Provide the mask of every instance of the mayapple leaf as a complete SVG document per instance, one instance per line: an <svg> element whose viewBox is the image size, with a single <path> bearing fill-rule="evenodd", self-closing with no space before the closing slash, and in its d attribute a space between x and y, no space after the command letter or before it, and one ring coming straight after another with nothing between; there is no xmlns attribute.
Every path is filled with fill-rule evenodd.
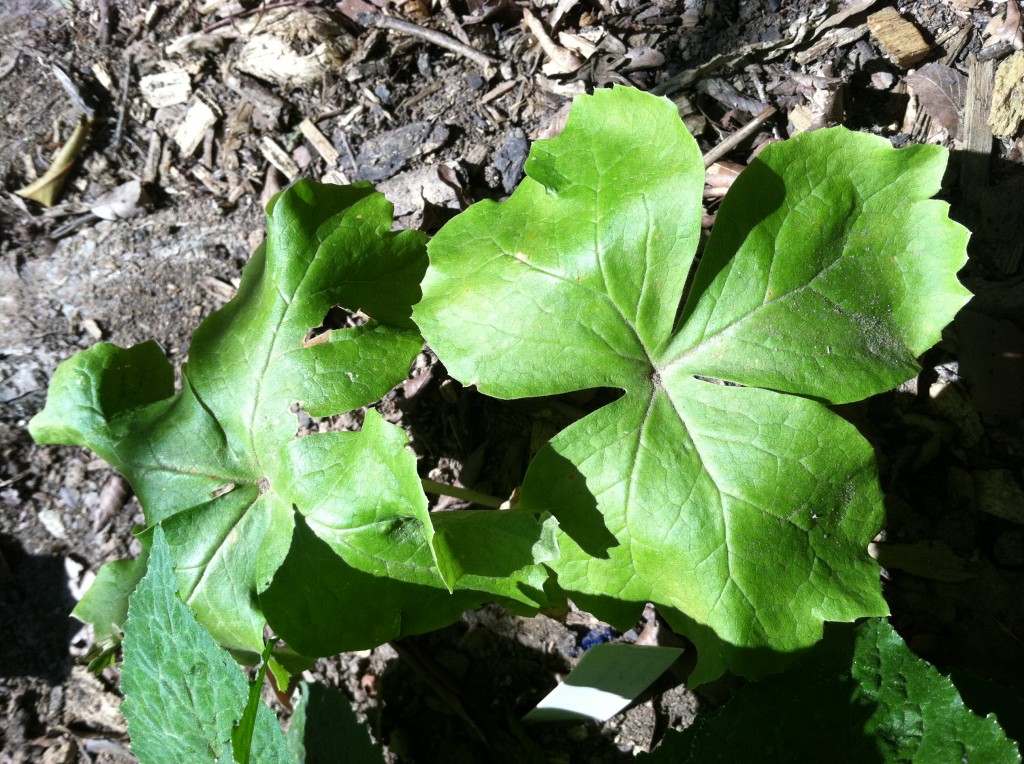
<svg viewBox="0 0 1024 764"><path fill-rule="evenodd" d="M823 621L844 621L888 612L867 545L882 523L883 509L872 449L853 427L826 408L821 401L848 401L887 389L915 373L916 360L969 297L954 276L965 261L966 230L948 220L946 204L928 199L938 190L947 154L933 145L895 151L884 140L834 128L766 148L737 181L726 198L678 319L684 288L698 246L704 173L701 153L670 102L624 87L577 98L562 135L533 145L523 182L507 201L477 203L443 227L429 245L430 264L413 317L453 377L497 397L538 396L596 387L620 388L623 396L565 429L537 454L523 482L521 507L552 512L559 521L558 583L580 605L612 621L630 621L644 602L654 602L672 626L698 643L700 659L691 683L706 681L728 669L751 676L765 672L768 651L796 652L820 639Z"/></svg>
<svg viewBox="0 0 1024 764"><path fill-rule="evenodd" d="M830 625L823 640L784 674L747 686L718 710L699 716L693 726L681 733L670 733L646 761L679 764L686 762L863 762L898 763L983 762L987 764L1018 764L1022 760L1015 744L1008 738L994 715L978 716L965 706L953 683L926 662L913 654L886 619L871 619L859 625Z"/></svg>
<svg viewBox="0 0 1024 764"><path fill-rule="evenodd" d="M45 408L29 425L39 442L85 445L97 452L129 480L143 507L149 527L160 522L170 545L182 596L222 645L252 661L262 652L264 620L257 600L290 550L295 505L303 512L302 497L288 493L303 477L294 474L289 452L297 431L296 405L314 415L336 414L373 402L404 378L422 342L409 317L426 263L423 235L415 232L391 233L392 205L366 185L339 187L301 181L278 196L268 209L268 237L247 266L237 296L196 330L182 377L182 390L174 394L172 366L152 341L126 350L103 342L63 363L54 374ZM371 317L362 327L332 331L308 343L305 338L335 304ZM336 477L320 466L309 478L312 493L328 498ZM425 529L425 505L413 517ZM376 502L375 491L363 499Z"/></svg>
<svg viewBox="0 0 1024 764"><path fill-rule="evenodd" d="M167 538L181 594L218 641L245 661L259 657L267 619L293 649L312 657L360 648L455 621L464 609L492 599L529 612L546 603L544 563L558 557L554 520L548 513L523 511L430 513L405 432L369 409L360 433L333 432L296 438L295 405L316 416L338 413L370 403L403 379L423 343L409 317L426 263L424 237L414 232L391 234L391 204L367 186L337 187L300 182L276 198L268 210L268 238L245 270L237 297L202 324L194 335L180 393L174 394L172 367L154 342L125 349L102 343L62 364L54 375L46 408L30 424L37 441L88 445L127 477L140 497L150 527L138 536L147 549L158 524ZM120 561L105 567L75 615L95 624L98 636L115 643L127 596L146 564ZM367 324L306 339L334 304L370 315Z"/></svg>
<svg viewBox="0 0 1024 764"><path fill-rule="evenodd" d="M918 373L917 357L941 338L941 330L971 296L955 278L966 257L967 230L948 218L948 204L927 200L939 190L947 152L934 146L915 146L898 151L878 137L834 129L803 134L774 146L739 176L722 204L676 333L658 364L667 377L704 376L843 403L890 389Z"/></svg>
<svg viewBox="0 0 1024 764"><path fill-rule="evenodd" d="M300 699L296 704L289 723L287 741L297 764L307 764L343 760L348 764L381 764L385 759L382 751L369 737L367 726L358 721L346 695L325 685L302 682L300 686Z"/></svg>
<svg viewBox="0 0 1024 764"><path fill-rule="evenodd" d="M156 527L147 571L130 600L125 632L121 688L126 697L122 706L128 725L132 751L142 764L190 764L202 761L233 761L232 728L243 717L250 692L245 676L229 654L219 646L177 595L178 581L174 573L169 548L160 526ZM258 698L250 738L245 743L254 761L287 763L294 760L275 716Z"/></svg>
<svg viewBox="0 0 1024 764"><path fill-rule="evenodd" d="M493 510L441 512L430 515L405 432L369 409L361 432L312 435L291 442L283 454L295 481L282 489L294 500L301 516L294 529L291 550L259 601L272 627L294 648L305 655L327 655L343 651L365 649L396 638L441 627L457 619L462 612L492 599L530 613L547 602L543 592L548 575L542 564L558 557L554 519L547 515L519 510Z"/></svg>
<svg viewBox="0 0 1024 764"><path fill-rule="evenodd" d="M148 549L144 548L139 557L128 560L116 560L101 567L95 580L70 614L82 622L93 624L94 644L92 654L99 654L97 668L102 668L108 657L107 653L112 653L121 640L121 627L127 617L129 598L146 572L148 561Z"/></svg>

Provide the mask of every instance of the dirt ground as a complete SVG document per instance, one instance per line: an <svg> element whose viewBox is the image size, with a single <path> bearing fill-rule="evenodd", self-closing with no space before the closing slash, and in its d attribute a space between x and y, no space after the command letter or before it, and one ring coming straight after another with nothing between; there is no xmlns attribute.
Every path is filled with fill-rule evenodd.
<svg viewBox="0 0 1024 764"><path fill-rule="evenodd" d="M1024 45L1016 3L963 0L900 2L561 0L344 0L337 2L9 0L0 7L0 435L0 762L131 762L114 668L94 677L78 664L92 637L67 615L102 563L138 552L130 533L142 512L104 462L84 450L35 446L25 431L58 362L102 339L124 346L155 337L174 360L183 360L197 323L232 297L242 267L263 235L262 203L292 179L373 180L395 202L400 225L433 232L464 203L507 195L520 179L530 140L556 133L573 95L601 85L630 84L672 96L705 152L724 142L732 148L712 169L705 198L708 225L731 178L765 143L822 125L842 124L886 136L896 145L936 142L955 150L943 194L974 235L963 281L978 295L924 360L922 375L893 392L841 410L875 445L890 515L876 546L895 625L917 653L942 667L961 667L1018 687L1024 682L1024 492L1024 431L1021 427L1024 218L1019 201L1024 180L1021 126L986 136L981 103L998 70ZM666 675L652 695L604 725L554 725L530 730L531 743L516 742L506 718L526 712L577 662L584 636L601 625L584 613L524 620L490 606L437 633L318 663L311 677L343 690L393 762L490 761L542 750L550 761L627 761L717 698L697 696ZM403 406L399 389L384 402L389 418L415 430L422 475L508 496L526 467L492 445L525 441L538 426L539 406L501 407L454 383L427 352L416 363L430 374L416 404ZM48 206L12 193L44 174L88 111L90 128ZM891 6L920 36L900 43L917 51L910 62L888 32L868 26L867 16ZM500 731L484 743L440 686L457 687L463 704ZM524 9L561 34L546 52L524 23ZM594 402L570 397L545 408L577 412ZM345 427L359 419L341 417L311 427ZM729 145L730 136L749 123L752 134Z"/></svg>

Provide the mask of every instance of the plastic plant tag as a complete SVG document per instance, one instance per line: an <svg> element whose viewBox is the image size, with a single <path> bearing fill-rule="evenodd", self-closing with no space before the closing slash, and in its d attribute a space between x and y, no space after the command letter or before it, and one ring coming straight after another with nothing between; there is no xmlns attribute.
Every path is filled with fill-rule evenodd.
<svg viewBox="0 0 1024 764"><path fill-rule="evenodd" d="M591 648L565 679L523 718L523 722L546 722L579 719L588 719L603 722L619 713L654 682L684 651L679 648L642 646L627 644L600 644Z"/></svg>

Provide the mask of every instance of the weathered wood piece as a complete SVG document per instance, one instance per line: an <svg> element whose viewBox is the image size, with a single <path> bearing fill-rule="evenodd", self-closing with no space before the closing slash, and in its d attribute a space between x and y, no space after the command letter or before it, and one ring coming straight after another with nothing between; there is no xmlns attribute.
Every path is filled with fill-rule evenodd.
<svg viewBox="0 0 1024 764"><path fill-rule="evenodd" d="M1014 137L1019 134L1024 117L1024 52L1018 51L1000 63L995 74L991 106L988 118L988 124L994 134L1006 137Z"/></svg>
<svg viewBox="0 0 1024 764"><path fill-rule="evenodd" d="M891 7L877 11L868 17L869 30L885 54L900 68L907 69L930 54L931 47L914 24L907 20Z"/></svg>
<svg viewBox="0 0 1024 764"><path fill-rule="evenodd" d="M329 168L333 168L337 165L340 154L331 143L329 139L323 134L309 118L305 118L299 125L299 129L303 135L326 162Z"/></svg>
<svg viewBox="0 0 1024 764"><path fill-rule="evenodd" d="M264 136L260 144L260 149L265 158L278 170L286 176L289 181L293 181L300 175L301 171L290 155L279 145L272 139L268 136Z"/></svg>
<svg viewBox="0 0 1024 764"><path fill-rule="evenodd" d="M195 97L186 112L184 117L177 127L172 137L184 157L191 156L202 143L205 135L217 122L218 116L217 112L200 97Z"/></svg>
<svg viewBox="0 0 1024 764"><path fill-rule="evenodd" d="M167 71L142 77L139 82L140 90L143 98L150 107L157 108L171 106L187 102L192 92L191 81L188 73L183 69L176 67Z"/></svg>

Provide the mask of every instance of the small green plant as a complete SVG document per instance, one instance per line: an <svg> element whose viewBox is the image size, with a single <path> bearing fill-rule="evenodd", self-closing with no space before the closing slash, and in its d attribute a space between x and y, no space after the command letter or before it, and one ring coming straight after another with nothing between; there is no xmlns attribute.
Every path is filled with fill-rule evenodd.
<svg viewBox="0 0 1024 764"><path fill-rule="evenodd" d="M889 389L916 373L916 360L969 297L954 276L966 259L967 234L935 199L947 154L931 145L895 151L882 139L834 128L765 148L730 190L697 266L704 172L702 157L671 103L624 87L577 99L562 135L533 145L521 187L504 203L482 202L454 218L428 244L418 232L391 233L391 205L367 185L332 187L301 181L278 196L268 208L268 237L245 270L238 295L197 330L177 393L171 365L153 342L126 349L103 343L63 363L54 375L46 408L30 424L37 441L89 446L129 479L146 511L145 549L164 536L180 595L216 641L242 661L259 661L267 625L283 640L270 669L297 671L314 658L440 627L486 600L529 614L567 597L614 624L632 623L647 601L699 649L693 685L730 671L754 678L778 669L781 657L813 646L825 623L888 613L868 544L884 523L872 449L856 430L827 407ZM423 341L420 332L456 379L498 398L548 395L600 387L619 389L622 396L559 433L531 462L516 509L430 513L406 434L369 409L361 432L297 436L296 407L320 417L370 405L404 378ZM76 611L112 649L120 639L129 597L146 570L146 557L106 565ZM333 305L369 316L365 325L310 336Z"/></svg>
<svg viewBox="0 0 1024 764"><path fill-rule="evenodd" d="M143 762L192 764L210 761L299 764L318 755L320 760L337 758L340 749L348 762L382 762L380 751L372 746L365 730L358 726L346 698L340 703L332 702L329 694L304 684L286 737L273 714L259 697L272 641L268 643L256 679L249 683L229 653L219 647L206 629L196 621L194 613L178 598L178 582L163 529L155 526L148 569L131 597L124 629L124 658L121 685L126 697L123 707L135 755ZM309 719L328 722L320 733L307 727Z"/></svg>
<svg viewBox="0 0 1024 764"><path fill-rule="evenodd" d="M1020 762L1017 746L1006 735L994 715L978 716L965 706L955 685L939 671L914 655L886 619L869 619L854 627L847 624L828 624L824 638L790 671L747 686L721 708L702 716L683 733L672 733L646 762L707 764L711 762L791 762L810 761L950 763L955 762Z"/></svg>

